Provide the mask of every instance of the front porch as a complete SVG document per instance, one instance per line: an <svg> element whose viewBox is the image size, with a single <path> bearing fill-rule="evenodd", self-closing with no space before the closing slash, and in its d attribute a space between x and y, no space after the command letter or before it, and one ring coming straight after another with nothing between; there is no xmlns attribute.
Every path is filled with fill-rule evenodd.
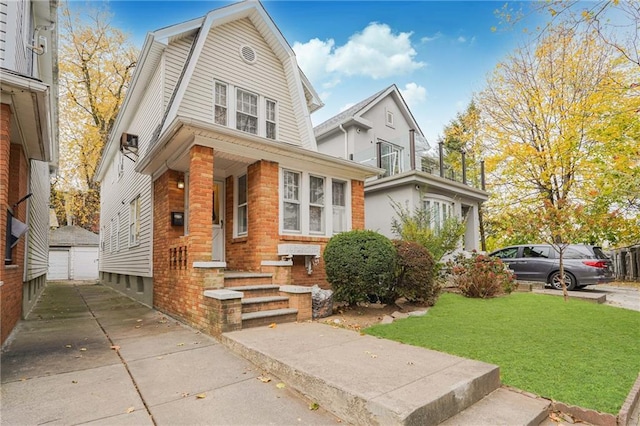
<svg viewBox="0 0 640 426"><path fill-rule="evenodd" d="M311 320L311 286L316 284L327 289L322 253L331 233L327 229L323 235L294 235L282 232L281 163L266 160L235 157L207 146L194 145L172 166L178 169L166 169L155 180L153 186L153 233L154 307L166 312L213 334L277 322ZM351 180L348 185L350 189L350 229L364 227L363 181ZM322 224L327 227L331 225L331 219L326 220L332 211L328 208L323 211ZM325 178L325 187L330 187L331 178ZM331 199L330 194L321 196Z"/></svg>

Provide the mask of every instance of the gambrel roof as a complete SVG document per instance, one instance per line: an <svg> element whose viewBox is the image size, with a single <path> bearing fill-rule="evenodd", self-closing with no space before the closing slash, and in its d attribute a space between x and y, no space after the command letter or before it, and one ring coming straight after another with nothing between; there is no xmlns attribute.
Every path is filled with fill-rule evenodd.
<svg viewBox="0 0 640 426"><path fill-rule="evenodd" d="M160 29L147 34L135 73L115 124L111 132L96 174L96 180L102 180L111 160L118 151L120 142L120 135L126 131L133 117L130 111L134 111L138 108L153 74L161 64L163 53L169 44L184 38L196 36L163 117L151 140L146 153L141 153L141 160L146 156L153 156L159 140L176 129L176 122L180 120L178 110L186 91L204 45L211 29L239 19L249 19L283 65L291 79L290 84L295 109L304 112L296 115L298 127L301 131L300 142L301 147L313 151L317 150L310 117L310 113L322 107L323 103L309 81L299 68L293 51L277 27L260 2L254 1L244 1L214 10L202 17ZM140 172L146 166L142 160L135 168Z"/></svg>

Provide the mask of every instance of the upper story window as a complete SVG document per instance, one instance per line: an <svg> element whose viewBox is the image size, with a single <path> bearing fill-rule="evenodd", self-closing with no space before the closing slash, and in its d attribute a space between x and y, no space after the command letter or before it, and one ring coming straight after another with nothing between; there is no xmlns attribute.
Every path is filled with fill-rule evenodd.
<svg viewBox="0 0 640 426"><path fill-rule="evenodd" d="M278 139L279 127L278 123L279 117L278 102L273 99L218 80L213 80L213 122L218 125L227 126L245 132L274 140Z"/></svg>
<svg viewBox="0 0 640 426"><path fill-rule="evenodd" d="M226 126L228 121L227 116L227 91L228 87L226 84L216 81L215 83L214 106L214 123Z"/></svg>
<svg viewBox="0 0 640 426"><path fill-rule="evenodd" d="M258 97L257 95L238 88L237 91L236 114L236 129L253 134L258 134Z"/></svg>
<svg viewBox="0 0 640 426"><path fill-rule="evenodd" d="M394 115L392 111L386 110L385 111L385 122L386 126L393 128L394 126Z"/></svg>
<svg viewBox="0 0 640 426"><path fill-rule="evenodd" d="M276 139L277 124L276 123L276 102L270 99L266 99L266 109L265 113L266 129L266 137L270 139Z"/></svg>
<svg viewBox="0 0 640 426"><path fill-rule="evenodd" d="M402 169L401 168L402 148L398 146L385 141L378 141L378 167L385 170L385 177L394 175L400 173Z"/></svg>

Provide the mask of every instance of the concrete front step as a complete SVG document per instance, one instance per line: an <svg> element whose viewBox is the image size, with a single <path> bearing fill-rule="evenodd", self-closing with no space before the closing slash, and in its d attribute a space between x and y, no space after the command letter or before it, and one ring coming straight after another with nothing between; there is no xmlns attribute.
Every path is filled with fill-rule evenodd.
<svg viewBox="0 0 640 426"><path fill-rule="evenodd" d="M242 329L264 326L274 323L280 324L290 322L295 322L297 318L297 314L298 310L294 308L287 308L285 309L276 309L256 312L242 313Z"/></svg>
<svg viewBox="0 0 640 426"><path fill-rule="evenodd" d="M232 287L225 287L225 289L230 290L243 292L245 298L261 297L272 296L279 296L279 290L280 286L276 285L252 285Z"/></svg>
<svg viewBox="0 0 640 426"><path fill-rule="evenodd" d="M272 284L272 274L270 273L247 272L229 271L225 271L224 276L224 286L227 287L250 286L259 285L268 285Z"/></svg>
<svg viewBox="0 0 640 426"><path fill-rule="evenodd" d="M451 418L442 423L443 426L465 426L469 425L482 426L516 425L531 426L538 426L547 419L551 401L534 397L503 387L496 390L478 402Z"/></svg>
<svg viewBox="0 0 640 426"><path fill-rule="evenodd" d="M246 298L246 294L241 303L242 305L242 313L246 313L284 309L289 308L289 298L285 296L276 296L256 297Z"/></svg>
<svg viewBox="0 0 640 426"><path fill-rule="evenodd" d="M272 328L259 327L223 334L220 341L264 370L280 378L291 387L350 424L369 425L436 425L469 407L500 387L499 370L497 366L370 336L324 324L311 322L303 323L282 324Z"/></svg>

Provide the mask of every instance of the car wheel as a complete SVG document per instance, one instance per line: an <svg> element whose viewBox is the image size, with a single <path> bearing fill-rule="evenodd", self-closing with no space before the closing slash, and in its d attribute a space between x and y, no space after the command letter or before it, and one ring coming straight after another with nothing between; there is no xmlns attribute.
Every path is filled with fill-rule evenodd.
<svg viewBox="0 0 640 426"><path fill-rule="evenodd" d="M560 278L560 272L556 271L551 275L550 279L550 283L553 288L558 290L562 290L562 286ZM576 287L576 279L571 273L565 272L565 284L568 290L574 290Z"/></svg>

